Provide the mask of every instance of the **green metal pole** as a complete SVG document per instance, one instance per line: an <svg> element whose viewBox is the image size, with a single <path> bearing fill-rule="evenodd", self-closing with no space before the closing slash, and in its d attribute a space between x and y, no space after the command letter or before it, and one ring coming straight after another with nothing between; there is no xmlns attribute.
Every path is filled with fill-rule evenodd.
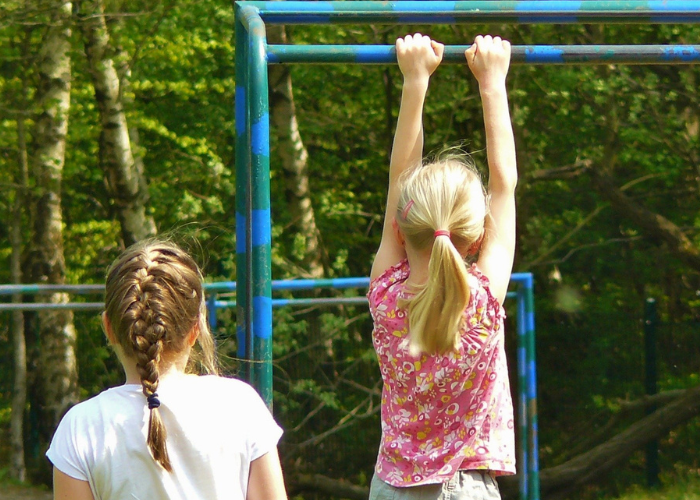
<svg viewBox="0 0 700 500"><path fill-rule="evenodd" d="M517 294L517 348L518 398L517 407L519 414L518 419L519 453L517 463L520 496L520 500L528 500L529 472L529 443L528 406L527 389L528 385L527 374L527 343L526 306L525 288L521 282Z"/></svg>
<svg viewBox="0 0 700 500"><path fill-rule="evenodd" d="M243 361L243 377L253 384L251 362L253 357L252 342L252 289L250 279L252 267L251 249L252 243L252 232L249 215L250 205L250 149L249 145L250 121L248 86L248 72L247 55L249 44L249 37L247 29L243 22L242 7L236 3L235 14L235 36L236 40L235 55L236 88L235 103L236 157L236 264L237 340L238 346L237 357Z"/></svg>
<svg viewBox="0 0 700 500"><path fill-rule="evenodd" d="M647 395L653 395L657 393L657 338L656 331L658 322L657 318L656 299L647 297L645 305L644 336L645 340L645 391ZM649 487L657 487L659 484L658 440L654 440L646 445L646 463L647 483ZM647 414L651 414L656 410L655 406L647 408Z"/></svg>
<svg viewBox="0 0 700 500"><path fill-rule="evenodd" d="M252 274L249 278L252 282L253 322L253 382L268 406L272 408L272 320L271 275L271 224L270 195L269 118L267 56L267 47L265 25L255 9L244 9L242 13L250 36L248 50L248 84L250 108L250 142L252 155L250 173L252 209L248 216L252 222Z"/></svg>
<svg viewBox="0 0 700 500"><path fill-rule="evenodd" d="M537 391L536 378L536 346L534 312L534 291L532 275L530 274L523 287L525 294L525 317L527 345L527 365L528 377L527 397L528 403L527 407L529 432L528 495L528 500L539 500L540 496L539 463L538 436Z"/></svg>

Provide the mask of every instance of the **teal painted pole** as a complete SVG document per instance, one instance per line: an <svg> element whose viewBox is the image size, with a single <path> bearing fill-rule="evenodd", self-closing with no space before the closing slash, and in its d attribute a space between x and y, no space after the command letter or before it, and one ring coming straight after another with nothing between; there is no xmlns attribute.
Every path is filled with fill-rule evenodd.
<svg viewBox="0 0 700 500"><path fill-rule="evenodd" d="M243 16L248 25L249 38L248 55L248 82L250 109L250 143L252 152L250 174L252 208L248 216L252 222L252 274L249 279L252 283L253 325L253 383L268 406L272 408L272 310L271 287L271 229L269 151L269 118L267 60L267 47L265 25L254 9L245 9Z"/></svg>
<svg viewBox="0 0 700 500"><path fill-rule="evenodd" d="M535 344L534 299L533 278L532 273L512 273L510 282L519 284L517 292L517 348L518 396L517 401L518 417L518 445L519 451L517 468L519 479L520 498L524 500L539 500L540 496L537 407L537 390Z"/></svg>
<svg viewBox="0 0 700 500"><path fill-rule="evenodd" d="M529 435L529 447L528 451L529 457L527 473L528 473L528 500L540 500L539 463L538 424L536 370L536 346L534 312L534 300L533 279L531 273L523 284L525 299L525 312L523 320L526 326L527 356L527 377L528 381L527 392L527 407Z"/></svg>
<svg viewBox="0 0 700 500"><path fill-rule="evenodd" d="M658 393L657 381L658 377L657 368L657 337L656 333L658 321L656 302L655 298L647 298L645 303L644 324L645 358L645 393L650 396ZM659 487L659 475L658 440L654 440L647 444L645 452L646 464L647 485L651 488ZM653 413L657 408L653 406L646 409L646 415Z"/></svg>
<svg viewBox="0 0 700 500"><path fill-rule="evenodd" d="M252 338L252 286L249 278L252 272L252 231L250 221L250 126L248 98L248 69L247 58L249 34L243 21L242 8L238 3L235 9L235 35L236 41L235 50L236 92L235 96L236 164L236 279L237 325L236 329L237 339L237 357L243 361L242 370L245 379L253 384L251 365L253 359Z"/></svg>
<svg viewBox="0 0 700 500"><path fill-rule="evenodd" d="M517 403L518 415L518 429L519 453L517 463L520 496L521 500L527 500L529 468L529 442L527 391L527 346L525 314L526 309L524 291L522 285L518 288L517 297L517 351L518 397Z"/></svg>

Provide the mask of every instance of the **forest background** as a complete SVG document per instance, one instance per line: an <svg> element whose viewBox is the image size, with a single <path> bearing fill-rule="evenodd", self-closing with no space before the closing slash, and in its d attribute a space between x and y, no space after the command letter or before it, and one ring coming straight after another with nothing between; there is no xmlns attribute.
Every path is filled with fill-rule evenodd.
<svg viewBox="0 0 700 500"><path fill-rule="evenodd" d="M510 69L509 94L519 159L517 271L534 272L542 487L545 498L591 498L616 494L645 481L644 446L658 438L662 482L680 482L700 475L700 376L700 111L697 88L700 68L693 66L599 66L520 66ZM233 7L227 0L75 0L8 0L0 6L0 283L103 284L106 267L126 245L148 236L170 234L196 254L209 281L235 280L234 78ZM298 65L270 68L272 156L273 278L367 276L380 236L389 156L402 83L397 66ZM274 414L286 431L280 446L290 493L306 497L364 498L377 452L381 382L370 339L371 322L365 306L274 310ZM0 313L0 472L34 482L49 482L49 467L43 455L59 417L73 404L123 380L118 363L105 344L96 312ZM468 44L477 33L497 33L517 44L697 44L700 26L599 25L369 26L270 26L269 43L388 44L408 32L421 31L447 44ZM486 162L482 118L476 83L465 66L442 66L433 77L425 111L426 152L461 143L483 169ZM647 297L656 298L659 320L659 395L644 396L643 308ZM235 310L220 310L216 335L226 373L236 375ZM508 351L515 373L515 309L508 303ZM55 302L101 300L58 294L12 300ZM514 482L501 483L505 496L512 496ZM338 295L331 291L316 291L307 296Z"/></svg>

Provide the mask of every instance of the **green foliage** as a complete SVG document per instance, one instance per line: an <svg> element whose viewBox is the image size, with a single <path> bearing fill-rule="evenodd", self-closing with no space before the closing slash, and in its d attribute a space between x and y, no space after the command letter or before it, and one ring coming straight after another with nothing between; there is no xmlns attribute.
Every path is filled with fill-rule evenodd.
<svg viewBox="0 0 700 500"><path fill-rule="evenodd" d="M700 370L697 334L700 317L700 274L681 262L665 243L648 235L600 196L585 171L543 180L542 172L585 164L596 170L613 166L614 180L635 202L677 224L697 246L700 242L698 67L570 66L513 66L508 82L519 155L517 270L535 273L538 350L540 443L543 467L559 463L618 412L621 401L643 395L642 311L645 297L656 296L663 325L659 332L659 387L664 390L696 386ZM209 282L235 278L234 79L233 15L229 0L209 0L200 2L116 2L108 8L126 15L108 18L119 68L129 65L128 86L123 87L129 125L139 132L139 149L149 183L149 209L162 233L172 233L189 245L203 265ZM395 66L291 66L300 133L309 153L308 175L324 265L329 276L366 276L381 235L388 163L401 87L401 75ZM371 322L365 307L282 309L274 312L275 415L286 431L281 450L290 471L318 472L366 485L372 472L380 431L378 408L381 384L370 339ZM74 37L72 99L63 188L64 242L69 283L103 283L106 267L121 250L120 231L98 162L100 126L91 82L77 31ZM290 43L389 44L398 36L417 29L449 44L468 44L475 33L498 32L518 44L595 44L692 43L700 33L699 26L289 26ZM30 127L33 115L19 113L34 94L35 68L22 58L22 40L26 39L35 54L42 30L27 31L16 21L0 27L0 244L0 283L9 282L11 205L16 195L18 116ZM475 82L464 66L443 66L433 78L425 110L426 152L462 142L485 173L486 160L480 103ZM276 279L298 277L305 250L303 238L295 231L273 129L271 180L273 224L272 273ZM87 397L123 380L117 360L106 346L97 313L78 313L76 317L81 395ZM664 477L681 477L700 467L693 451L700 445L700 428L695 422L673 431L661 444ZM5 433L12 383L11 346L6 313L0 321L0 433ZM235 309L219 309L216 333L226 373L238 373ZM583 497L608 497L643 479L643 458L636 456L604 483L579 494ZM507 343L514 373L516 311L508 304ZM31 234L29 214L22 219L25 248ZM337 296L363 293L323 291L306 296ZM16 2L5 8L20 16Z"/></svg>
<svg viewBox="0 0 700 500"><path fill-rule="evenodd" d="M659 490L650 490L639 487L635 487L629 492L616 498L619 500L696 500L700 499L700 480L697 471L693 474L685 474L669 477L665 487Z"/></svg>

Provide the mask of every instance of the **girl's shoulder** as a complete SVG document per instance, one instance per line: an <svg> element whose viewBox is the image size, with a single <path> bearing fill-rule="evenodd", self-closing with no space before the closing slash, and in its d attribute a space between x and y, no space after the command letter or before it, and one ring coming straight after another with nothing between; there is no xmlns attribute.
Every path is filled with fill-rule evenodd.
<svg viewBox="0 0 700 500"><path fill-rule="evenodd" d="M490 282L488 278L478 267L475 262L467 268L469 276L468 280L471 293L467 312L471 311L486 312L495 319L501 319L505 318L505 311L501 304L493 295L490 288Z"/></svg>
<svg viewBox="0 0 700 500"><path fill-rule="evenodd" d="M474 288L478 288L489 289L490 285L490 282L488 278L479 268L476 263L472 263L467 269L467 271L470 277L470 287Z"/></svg>
<svg viewBox="0 0 700 500"><path fill-rule="evenodd" d="M381 274L370 282L369 287L370 293L373 289L382 288L387 288L396 283L403 282L408 278L410 270L407 258L402 260L402 261L388 268Z"/></svg>
<svg viewBox="0 0 700 500"><path fill-rule="evenodd" d="M121 385L106 389L95 395L72 406L65 414L62 418L61 425L71 427L86 425L90 425L103 421L105 415L115 415L127 412L130 407L137 402L145 401L140 385Z"/></svg>
<svg viewBox="0 0 700 500"><path fill-rule="evenodd" d="M251 385L244 381L236 378L217 375L200 375L188 374L164 380L161 384L159 391L164 393L174 391L188 393L205 397L219 397L223 398L234 397L249 399L261 399L257 392Z"/></svg>
<svg viewBox="0 0 700 500"><path fill-rule="evenodd" d="M407 280L410 272L407 258L398 263L390 267L377 277L370 282L367 294L367 297L371 305L375 303L380 302L382 298L392 293L398 293L399 291L397 284L401 284Z"/></svg>

